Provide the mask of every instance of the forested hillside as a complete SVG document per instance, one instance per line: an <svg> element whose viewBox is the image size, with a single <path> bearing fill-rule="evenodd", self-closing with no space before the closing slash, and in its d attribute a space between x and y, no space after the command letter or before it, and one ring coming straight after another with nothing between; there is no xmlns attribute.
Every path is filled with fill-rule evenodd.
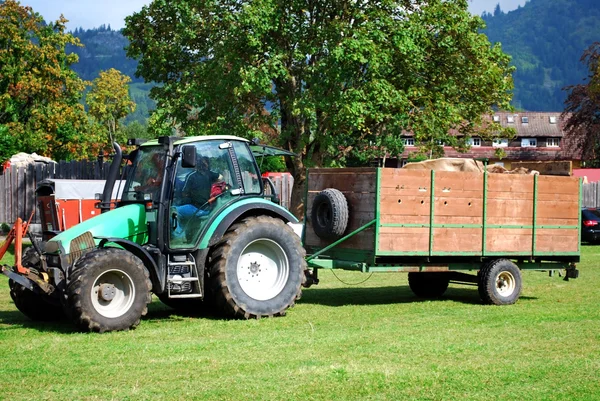
<svg viewBox="0 0 600 401"><path fill-rule="evenodd" d="M562 89L566 86L581 83L587 73L586 69L579 61L584 50L595 41L600 40L600 0L529 0L524 6L505 14L498 6L493 13L484 13L483 17L487 25L485 32L492 42L501 42L504 51L513 57L513 63L517 68L514 75L515 87L513 104L519 109L531 111L562 111L567 93ZM79 55L80 61L72 67L84 79L90 81L97 77L100 70L115 68L132 78L131 95L137 105L136 111L127 118L127 122L136 120L144 123L155 104L148 96L151 85L135 77L137 62L126 57L124 49L128 42L121 32L112 30L109 25L90 30L76 29L74 33L85 47L69 49Z"/></svg>
<svg viewBox="0 0 600 401"><path fill-rule="evenodd" d="M99 28L86 30L77 29L72 33L81 40L83 47L68 46L68 51L77 53L80 61L72 67L83 80L92 81L97 78L100 71L115 68L132 79L130 86L130 96L136 104L136 110L126 118L125 123L136 121L145 123L151 110L155 109L155 102L149 98L149 91L153 84L145 84L142 80L135 77L135 72L138 62L127 57L124 49L128 43L127 39L120 32L103 25Z"/></svg>
<svg viewBox="0 0 600 401"><path fill-rule="evenodd" d="M505 14L497 7L493 14L483 14L487 27L485 31L491 42L500 42L505 52L513 57L513 63L517 68L514 78L515 83L514 104L517 108L532 111L562 111L567 93L562 89L566 86L581 83L587 74L587 70L579 61L584 50L595 41L600 40L600 0L530 0L523 7Z"/></svg>

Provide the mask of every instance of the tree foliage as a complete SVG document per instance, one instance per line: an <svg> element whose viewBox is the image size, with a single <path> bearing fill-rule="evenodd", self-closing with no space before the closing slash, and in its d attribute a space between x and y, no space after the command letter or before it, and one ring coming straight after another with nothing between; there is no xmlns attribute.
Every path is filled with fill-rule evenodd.
<svg viewBox="0 0 600 401"><path fill-rule="evenodd" d="M45 24L43 18L29 7L23 6L13 0L8 0L0 5L0 159L6 159L16 151L34 152L56 158L69 159L75 156L84 157L87 152L94 149L78 146L86 136L84 127L88 124L85 112L80 101L84 83L69 67L77 61L77 55L65 53L65 47L69 44L77 46L78 42L72 35L65 32L65 20L63 16L53 24Z"/></svg>
<svg viewBox="0 0 600 401"><path fill-rule="evenodd" d="M569 93L565 102L565 109L562 116L565 121L565 130L568 136L582 153L582 159L588 161L594 166L600 166L600 42L594 42L583 54L580 61L588 67L587 83L565 88Z"/></svg>
<svg viewBox="0 0 600 401"><path fill-rule="evenodd" d="M135 110L135 103L130 99L128 83L132 81L130 77L123 74L117 70L112 68L108 70L100 72L98 77L93 82L92 87L86 96L86 102L88 106L89 113L95 120L101 124L108 135L108 141L104 143L110 148L111 144L116 140L122 138L115 138L119 128L119 121Z"/></svg>
<svg viewBox="0 0 600 401"><path fill-rule="evenodd" d="M491 113L493 106L508 108L512 83L509 59L498 46L491 46L485 35L479 33L483 26L483 21L467 12L467 0L385 0L376 2L365 0L322 2L308 0L192 0L156 0L127 19L124 33L130 40L128 54L139 59L138 74L146 80L161 83L152 93L162 111L158 123L180 127L189 134L222 133L257 136L265 125L280 130L279 144L300 155L289 167L294 175L296 190L303 186L305 166L344 165L350 156L366 159L387 153L396 154L402 150L401 134L407 130L413 131L417 142L433 148L438 141L457 146L465 145L457 139L457 134L469 136L481 122L482 114Z"/></svg>

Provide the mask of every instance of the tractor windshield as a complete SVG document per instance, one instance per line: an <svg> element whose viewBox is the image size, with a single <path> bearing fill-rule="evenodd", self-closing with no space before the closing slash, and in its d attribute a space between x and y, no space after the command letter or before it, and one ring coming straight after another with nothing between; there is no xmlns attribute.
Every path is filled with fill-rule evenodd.
<svg viewBox="0 0 600 401"><path fill-rule="evenodd" d="M159 196L160 186L164 177L166 154L165 149L161 146L154 146L150 147L141 147L131 164L127 169L126 176L126 181L121 200L125 201L144 200L157 200Z"/></svg>

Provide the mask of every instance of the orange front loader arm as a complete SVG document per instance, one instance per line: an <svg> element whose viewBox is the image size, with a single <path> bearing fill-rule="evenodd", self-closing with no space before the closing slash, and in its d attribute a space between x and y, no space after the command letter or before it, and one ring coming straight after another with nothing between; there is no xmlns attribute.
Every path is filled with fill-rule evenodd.
<svg viewBox="0 0 600 401"><path fill-rule="evenodd" d="M11 243L15 240L15 266L18 273L28 275L30 270L22 266L22 241L27 232L34 214L34 212L32 212L28 221L25 224L22 219L18 218L9 232L5 241L0 248L0 259L3 258Z"/></svg>

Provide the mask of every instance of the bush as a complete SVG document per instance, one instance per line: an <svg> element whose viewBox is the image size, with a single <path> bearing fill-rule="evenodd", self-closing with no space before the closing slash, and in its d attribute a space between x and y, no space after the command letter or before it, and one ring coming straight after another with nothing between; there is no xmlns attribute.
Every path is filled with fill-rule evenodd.
<svg viewBox="0 0 600 401"><path fill-rule="evenodd" d="M0 231L3 233L7 233L9 232L11 227L6 223L2 223L1 225L0 223Z"/></svg>

